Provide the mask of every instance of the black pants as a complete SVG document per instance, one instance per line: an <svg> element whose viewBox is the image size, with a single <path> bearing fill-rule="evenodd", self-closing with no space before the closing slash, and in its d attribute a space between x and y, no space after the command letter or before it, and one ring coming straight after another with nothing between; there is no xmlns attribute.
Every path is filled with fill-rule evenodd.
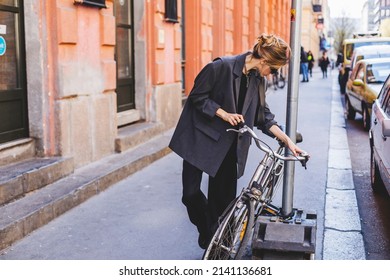
<svg viewBox="0 0 390 280"><path fill-rule="evenodd" d="M209 237L213 234L218 217L220 216L232 200L236 197L237 179L237 170L236 143L234 143L225 157L215 177L209 176L208 194L207 199L201 190L202 171L186 161L183 161L183 171L182 176L183 190L182 203L186 206L190 220L197 228L200 234Z"/></svg>

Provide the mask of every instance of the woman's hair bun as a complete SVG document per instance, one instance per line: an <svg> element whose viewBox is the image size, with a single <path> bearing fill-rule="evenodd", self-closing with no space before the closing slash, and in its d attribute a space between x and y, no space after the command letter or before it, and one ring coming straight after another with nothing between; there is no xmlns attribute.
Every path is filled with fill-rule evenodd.
<svg viewBox="0 0 390 280"><path fill-rule="evenodd" d="M286 64L290 58L291 54L291 50L287 43L281 38L273 34L266 34L264 33L257 37L257 42L254 47L252 53L253 57L258 58L264 58L270 66L278 68Z"/></svg>

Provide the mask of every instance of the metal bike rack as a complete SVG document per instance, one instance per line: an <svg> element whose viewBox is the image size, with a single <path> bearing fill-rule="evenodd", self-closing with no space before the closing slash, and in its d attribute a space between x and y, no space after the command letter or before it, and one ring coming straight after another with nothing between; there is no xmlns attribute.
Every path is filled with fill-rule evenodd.
<svg viewBox="0 0 390 280"><path fill-rule="evenodd" d="M280 216L266 215L262 215L257 218L255 225L252 243L252 259L275 260L275 259L280 260L285 259L289 260L302 259L313 259L314 257L316 241L316 234L317 214L314 212L306 212L300 209L293 209L293 215L290 219L285 219Z"/></svg>

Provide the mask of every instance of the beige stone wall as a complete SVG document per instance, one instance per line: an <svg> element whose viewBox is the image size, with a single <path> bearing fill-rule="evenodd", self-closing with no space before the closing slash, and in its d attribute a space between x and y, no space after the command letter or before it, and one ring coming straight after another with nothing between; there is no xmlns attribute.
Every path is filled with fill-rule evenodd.
<svg viewBox="0 0 390 280"><path fill-rule="evenodd" d="M96 9L79 6L63 6L59 4L57 8L59 16L58 23L59 46L58 59L59 63L58 70L58 96L56 103L59 117L57 120L60 126L58 132L59 153L64 156L72 156L77 167L90 163L114 152L114 144L117 130L116 121L116 65L114 59L115 33L115 19L113 15L113 5L112 1L107 1L108 9Z"/></svg>
<svg viewBox="0 0 390 280"><path fill-rule="evenodd" d="M167 129L175 126L180 115L182 107L181 98L181 83L170 84L156 87L155 91L156 101L155 107L156 109L156 121L162 124Z"/></svg>
<svg viewBox="0 0 390 280"><path fill-rule="evenodd" d="M114 152L115 138L117 134L116 115L116 66L114 58L115 36L115 20L112 1L106 1L108 9L101 9L75 5L69 0L62 0L44 1L32 0L25 3L27 66L28 94L30 129L30 134L36 141L37 154L41 156L65 156L74 158L75 167L79 167L99 159Z"/></svg>

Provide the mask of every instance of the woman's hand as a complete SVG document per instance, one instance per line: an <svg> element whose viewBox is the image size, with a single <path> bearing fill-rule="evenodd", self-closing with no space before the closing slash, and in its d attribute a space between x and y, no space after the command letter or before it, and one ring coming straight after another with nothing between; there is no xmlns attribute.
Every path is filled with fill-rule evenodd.
<svg viewBox="0 0 390 280"><path fill-rule="evenodd" d="M242 122L244 122L244 119L242 115L240 114L232 113L228 113L222 109L220 108L219 108L216 113L216 115L225 121L230 123L233 126L235 126Z"/></svg>
<svg viewBox="0 0 390 280"><path fill-rule="evenodd" d="M301 149L295 144L293 142L289 137L286 144L289 149L293 154L293 155L298 156L302 153L306 153L305 151Z"/></svg>
<svg viewBox="0 0 390 280"><path fill-rule="evenodd" d="M285 143L285 144L293 154L294 156L298 156L302 153L306 153L305 151L301 149L280 129L277 125L273 125L270 129L270 130L273 134L275 136L283 142Z"/></svg>

